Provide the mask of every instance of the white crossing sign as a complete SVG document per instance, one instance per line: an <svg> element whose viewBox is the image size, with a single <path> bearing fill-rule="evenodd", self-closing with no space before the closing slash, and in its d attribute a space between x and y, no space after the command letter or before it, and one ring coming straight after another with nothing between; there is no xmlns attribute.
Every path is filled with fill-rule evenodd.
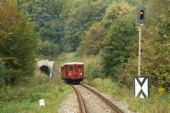
<svg viewBox="0 0 170 113"><path fill-rule="evenodd" d="M135 97L140 98L145 98L149 96L149 78L146 76L136 76L135 79Z"/></svg>

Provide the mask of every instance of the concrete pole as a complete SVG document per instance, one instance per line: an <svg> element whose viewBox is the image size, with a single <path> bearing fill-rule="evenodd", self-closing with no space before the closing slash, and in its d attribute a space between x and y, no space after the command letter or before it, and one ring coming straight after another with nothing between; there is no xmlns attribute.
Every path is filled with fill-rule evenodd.
<svg viewBox="0 0 170 113"><path fill-rule="evenodd" d="M141 46L142 32L142 25L139 25L139 41L138 54L138 76L142 75L141 74Z"/></svg>

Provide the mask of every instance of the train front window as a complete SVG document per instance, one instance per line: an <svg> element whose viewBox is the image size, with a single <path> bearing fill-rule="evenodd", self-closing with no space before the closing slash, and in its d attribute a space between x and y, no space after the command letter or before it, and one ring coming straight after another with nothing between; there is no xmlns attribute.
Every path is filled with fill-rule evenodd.
<svg viewBox="0 0 170 113"><path fill-rule="evenodd" d="M73 66L69 66L69 71L73 71Z"/></svg>
<svg viewBox="0 0 170 113"><path fill-rule="evenodd" d="M79 65L78 68L78 72L81 72L82 70L82 66Z"/></svg>

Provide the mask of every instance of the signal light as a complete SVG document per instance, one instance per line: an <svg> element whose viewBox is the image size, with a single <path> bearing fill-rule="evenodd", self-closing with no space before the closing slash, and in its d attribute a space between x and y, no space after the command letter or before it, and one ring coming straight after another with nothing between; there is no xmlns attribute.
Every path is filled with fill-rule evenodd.
<svg viewBox="0 0 170 113"><path fill-rule="evenodd" d="M139 17L142 21L144 18L144 10L141 10L140 13L140 17Z"/></svg>
<svg viewBox="0 0 170 113"><path fill-rule="evenodd" d="M139 8L138 11L137 17L137 21L139 24L143 24L145 20L146 10L146 9L142 7L143 8Z"/></svg>

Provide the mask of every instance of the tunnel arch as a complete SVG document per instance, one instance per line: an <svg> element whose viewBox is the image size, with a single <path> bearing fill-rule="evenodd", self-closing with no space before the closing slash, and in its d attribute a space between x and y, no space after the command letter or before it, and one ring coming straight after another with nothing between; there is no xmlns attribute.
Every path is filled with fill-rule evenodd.
<svg viewBox="0 0 170 113"><path fill-rule="evenodd" d="M55 65L55 61L43 60L37 60L37 65L39 70L44 73L50 77L55 76L56 75L55 70L56 72L55 68L56 69Z"/></svg>
<svg viewBox="0 0 170 113"><path fill-rule="evenodd" d="M41 65L43 66L39 66L41 67L39 68L41 72L45 73L46 75L50 76L50 70L48 66L44 65Z"/></svg>

